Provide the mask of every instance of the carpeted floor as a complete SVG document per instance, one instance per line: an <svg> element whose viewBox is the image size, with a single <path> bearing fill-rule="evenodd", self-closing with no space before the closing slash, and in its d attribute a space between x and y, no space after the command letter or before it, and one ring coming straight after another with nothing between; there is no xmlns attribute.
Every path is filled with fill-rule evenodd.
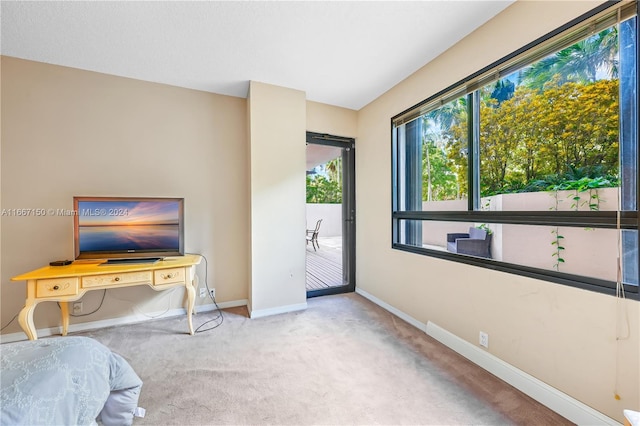
<svg viewBox="0 0 640 426"><path fill-rule="evenodd" d="M250 320L244 307L224 310L224 323L218 328L191 336L187 334L186 316L151 321L140 324L108 328L77 334L93 337L127 359L144 382L139 404L146 409L146 418L136 418L133 425L375 425L497 425L516 424L557 425L569 422L450 350L420 331L355 293L310 299L308 310ZM195 326L213 317L213 312L193 316Z"/></svg>

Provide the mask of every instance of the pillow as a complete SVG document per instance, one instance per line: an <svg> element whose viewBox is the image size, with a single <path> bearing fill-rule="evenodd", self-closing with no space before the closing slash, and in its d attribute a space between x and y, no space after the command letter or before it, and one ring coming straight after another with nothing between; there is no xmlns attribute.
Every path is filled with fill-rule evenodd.
<svg viewBox="0 0 640 426"><path fill-rule="evenodd" d="M118 354L112 353L110 357L110 381L111 391L103 408L98 417L99 421L106 426L115 426L124 425L128 426L132 424L135 411L137 407L140 391L142 386L142 382L129 364Z"/></svg>

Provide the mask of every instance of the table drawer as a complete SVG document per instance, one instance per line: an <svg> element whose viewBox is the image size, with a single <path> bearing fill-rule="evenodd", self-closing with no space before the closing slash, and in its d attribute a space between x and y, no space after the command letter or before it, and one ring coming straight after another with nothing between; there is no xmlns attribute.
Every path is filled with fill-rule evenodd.
<svg viewBox="0 0 640 426"><path fill-rule="evenodd" d="M113 287L121 285L125 285L145 283L151 283L152 276L150 271L142 271L138 272L132 272L108 274L83 277L82 280L82 287L85 288L100 287L104 286Z"/></svg>
<svg viewBox="0 0 640 426"><path fill-rule="evenodd" d="M154 285L172 284L179 283L185 283L185 268L172 268L168 269L154 270Z"/></svg>
<svg viewBox="0 0 640 426"><path fill-rule="evenodd" d="M36 282L36 297L42 297L61 296L74 295L78 293L79 285L79 279L75 277L70 277L66 278L41 279Z"/></svg>

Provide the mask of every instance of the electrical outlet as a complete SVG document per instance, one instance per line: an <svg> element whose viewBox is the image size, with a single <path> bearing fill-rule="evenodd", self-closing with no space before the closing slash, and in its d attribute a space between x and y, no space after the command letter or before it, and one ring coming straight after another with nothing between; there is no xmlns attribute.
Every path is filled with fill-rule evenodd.
<svg viewBox="0 0 640 426"><path fill-rule="evenodd" d="M205 298L207 293L206 290L206 288L200 288L200 290L199 297L201 298Z"/></svg>
<svg viewBox="0 0 640 426"><path fill-rule="evenodd" d="M74 314L81 314L83 310L83 302L74 302L72 306L73 315Z"/></svg>
<svg viewBox="0 0 640 426"><path fill-rule="evenodd" d="M210 296L211 298L215 299L215 288L211 288L210 290L209 288Z"/></svg>
<svg viewBox="0 0 640 426"><path fill-rule="evenodd" d="M480 331L479 336L479 344L484 347L488 349L489 345L489 335L486 333L482 331Z"/></svg>

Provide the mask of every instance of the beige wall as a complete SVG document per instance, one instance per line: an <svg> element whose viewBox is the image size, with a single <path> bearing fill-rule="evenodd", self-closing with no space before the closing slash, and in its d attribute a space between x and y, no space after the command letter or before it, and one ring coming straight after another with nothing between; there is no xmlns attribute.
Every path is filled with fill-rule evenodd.
<svg viewBox="0 0 640 426"><path fill-rule="evenodd" d="M640 408L639 337L639 303L635 301L619 302L611 296L494 271L445 261L391 249L390 184L390 118L397 114L596 6L599 2L535 2L519 1L435 60L361 110L358 115L357 184L358 225L357 246L357 287L367 292L423 323L430 321L477 346L480 329L490 334L490 353L611 417L621 422L623 408ZM630 324L630 337L616 344L616 330L619 316ZM613 394L616 389L623 400L616 401Z"/></svg>
<svg viewBox="0 0 640 426"><path fill-rule="evenodd" d="M2 124L0 205L4 208L38 208L71 209L73 195L169 196L185 198L185 251L201 253L208 259L209 285L215 288L218 302L237 302L250 298L252 261L272 266L282 259L287 278L294 274L296 284L290 290L269 291L262 310L304 302L304 240L298 236L304 234L304 130L353 136L357 128L355 111L304 100L304 93L255 83L267 95L261 100L262 109L251 117L250 104L246 100L1 56ZM2 255L1 324L6 325L23 306L26 293L24 282L10 282L10 277L47 264L50 260L73 258L72 217L2 217L0 222L3 230L0 251ZM263 126L255 139L253 168L255 173L263 173L255 194L271 194L270 189L262 193L261 183L277 178L273 164L287 163L292 192L279 198L288 211L298 201L299 231L286 219L293 244L283 252L274 251L272 244L281 234L264 244L272 249L251 255L251 198L249 132ZM182 307L183 289L159 293L145 286L109 290L99 311L93 315L71 319L71 325L130 316L156 313ZM37 328L57 327L60 323L59 311L55 304L43 303L36 309L34 317ZM281 146L270 128L278 119L287 121L276 128L277 135L286 130L295 114L297 123L293 131L297 136ZM295 107L289 105L289 113L276 114L273 102L283 94L293 94ZM85 313L100 305L101 292L91 292L83 297ZM272 219L272 212L256 216L254 228ZM2 334L21 333L15 320ZM197 268L203 286L205 263ZM207 304L209 300L196 298L196 304ZM288 250L297 250L296 263Z"/></svg>
<svg viewBox="0 0 640 426"><path fill-rule="evenodd" d="M356 138L357 134L357 111L311 101L307 101L306 106L307 125L306 130L311 132L324 133L338 136Z"/></svg>
<svg viewBox="0 0 640 426"><path fill-rule="evenodd" d="M246 120L246 100L6 57L2 57L1 203L3 208L53 208L72 209L73 195L164 196L185 197L185 250L205 255L208 260L209 285L216 288L219 302L247 299L248 278L248 177ZM7 324L23 305L26 293L24 282L11 282L9 277L43 266L53 259L73 258L72 217L15 217L3 216L1 220L2 283L1 290L2 325ZM95 315L70 319L73 324L182 307L182 289L158 293L147 286L108 290L102 308ZM52 302L38 305L34 317L37 328L55 327L60 323L58 308ZM85 312L98 306L102 292L94 291L83 297ZM20 332L15 320L3 333ZM198 268L199 277L204 278L204 261ZM196 298L196 304L209 303L206 299Z"/></svg>
<svg viewBox="0 0 640 426"><path fill-rule="evenodd" d="M251 247L251 288L249 298L249 308L252 317L283 311L306 308L305 267L305 181L306 152L305 148L306 104L304 92L252 81L250 85L249 102L250 119Z"/></svg>

